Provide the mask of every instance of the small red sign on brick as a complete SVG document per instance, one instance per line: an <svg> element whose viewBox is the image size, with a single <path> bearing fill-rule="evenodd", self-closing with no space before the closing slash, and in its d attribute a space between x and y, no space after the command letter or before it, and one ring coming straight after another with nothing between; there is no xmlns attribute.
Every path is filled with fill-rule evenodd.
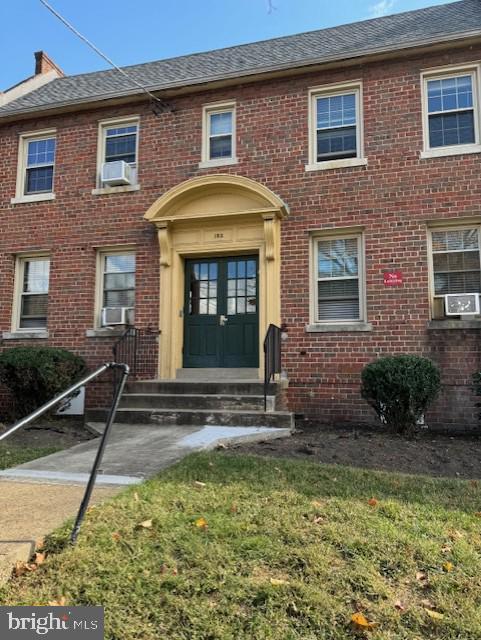
<svg viewBox="0 0 481 640"><path fill-rule="evenodd" d="M395 270L396 271L384 272L384 286L401 286L403 283L403 275L401 271Z"/></svg>

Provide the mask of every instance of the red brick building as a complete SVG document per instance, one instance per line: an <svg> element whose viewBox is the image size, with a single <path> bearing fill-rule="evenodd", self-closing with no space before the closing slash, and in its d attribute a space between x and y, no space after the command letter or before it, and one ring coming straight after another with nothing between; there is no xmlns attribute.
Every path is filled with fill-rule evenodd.
<svg viewBox="0 0 481 640"><path fill-rule="evenodd" d="M112 346L127 321L160 336L145 343L143 377L173 379L181 369L213 369L222 380L229 370L243 368L262 378L262 341L270 322L284 327L283 358L289 410L325 421L368 421L373 417L358 393L361 367L382 354L415 353L433 358L442 369L444 392L429 417L429 424L473 428L477 422L469 377L481 364L481 326L477 295L461 299L459 294L480 294L481 208L481 2L465 1L274 40L126 68L125 75L113 70L67 77L42 54L37 54L36 76L0 95L0 208L2 224L0 239L0 326L3 349L19 344L63 346L85 356L90 366L110 358ZM157 97L154 101L138 88L139 82ZM457 294L449 309L446 294Z"/></svg>

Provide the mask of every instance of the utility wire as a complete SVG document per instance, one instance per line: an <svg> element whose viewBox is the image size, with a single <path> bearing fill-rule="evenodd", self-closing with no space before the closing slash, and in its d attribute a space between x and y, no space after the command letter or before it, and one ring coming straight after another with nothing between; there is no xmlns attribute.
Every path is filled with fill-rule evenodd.
<svg viewBox="0 0 481 640"><path fill-rule="evenodd" d="M144 86L119 67L94 44L83 35L65 18L57 11L45 0L40 0L41 3L71 31L97 54L116 70L124 76L130 82L140 89L149 96L153 103L154 110L156 113L160 106L161 111L168 110L172 110L171 106L151 92Z"/></svg>

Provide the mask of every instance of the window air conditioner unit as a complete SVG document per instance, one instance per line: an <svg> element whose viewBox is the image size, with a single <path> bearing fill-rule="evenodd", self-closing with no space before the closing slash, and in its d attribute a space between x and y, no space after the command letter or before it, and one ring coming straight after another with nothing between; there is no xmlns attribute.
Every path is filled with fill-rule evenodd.
<svg viewBox="0 0 481 640"><path fill-rule="evenodd" d="M102 164L101 179L102 185L113 186L131 185L133 182L133 175L132 168L129 164L122 160L117 161L107 162Z"/></svg>
<svg viewBox="0 0 481 640"><path fill-rule="evenodd" d="M464 294L447 294L444 296L445 300L445 312L447 316L472 315L476 315L480 314L480 293L466 293Z"/></svg>
<svg viewBox="0 0 481 640"><path fill-rule="evenodd" d="M130 307L104 307L102 310L102 326L123 325L133 325L134 319L134 308Z"/></svg>

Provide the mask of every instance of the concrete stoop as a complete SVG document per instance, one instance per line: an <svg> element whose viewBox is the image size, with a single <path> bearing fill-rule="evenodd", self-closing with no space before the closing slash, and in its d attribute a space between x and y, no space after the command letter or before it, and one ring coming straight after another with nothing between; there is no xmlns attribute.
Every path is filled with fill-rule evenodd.
<svg viewBox="0 0 481 640"><path fill-rule="evenodd" d="M129 382L116 415L116 422L135 424L153 424L161 426L173 426L177 425L196 426L208 425L225 426L264 427L290 429L294 429L294 414L278 410L277 405L278 388L276 383L269 384L266 413L264 409L263 384L256 380L227 380L221 382L192 380L152 381ZM91 422L100 422L106 419L108 408L87 410L86 419Z"/></svg>

